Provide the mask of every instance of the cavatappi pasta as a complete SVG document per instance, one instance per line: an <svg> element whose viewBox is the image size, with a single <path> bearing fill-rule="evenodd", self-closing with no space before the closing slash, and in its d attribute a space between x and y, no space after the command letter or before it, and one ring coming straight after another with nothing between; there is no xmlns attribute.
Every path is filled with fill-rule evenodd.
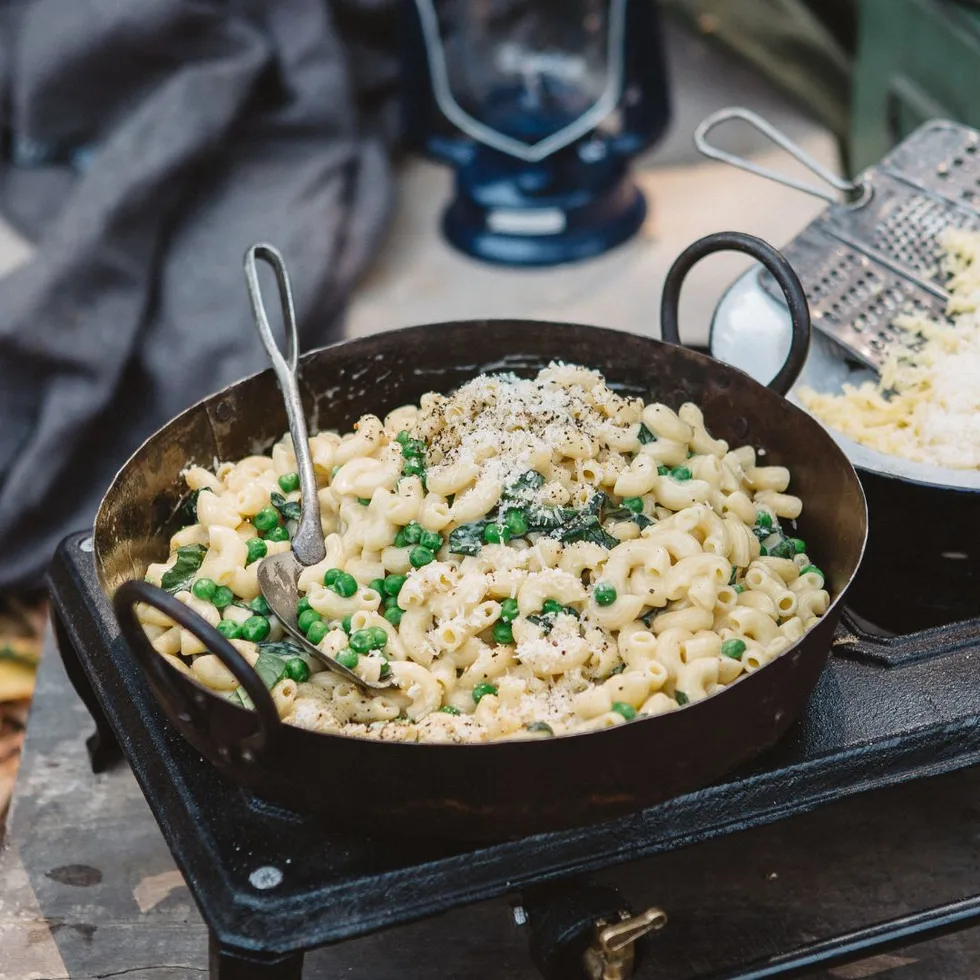
<svg viewBox="0 0 980 980"><path fill-rule="evenodd" d="M830 597L802 542L783 531L802 512L785 467L763 465L749 445L733 449L707 432L700 409L689 403L675 410L614 393L596 371L554 363L530 381L510 375L480 376L448 397L431 393L380 418L368 414L346 435L323 431L311 438L327 559L301 572L299 625L318 648L370 680L391 676L396 685L381 692L364 691L287 642L260 595L256 572L261 557L287 549L300 505L295 456L286 438L268 455L185 470L192 521L172 537L169 561L150 567L145 578L170 590L227 636L266 681L284 721L310 730L405 741L531 738L603 728L666 712L711 695L771 661L801 637L828 608ZM172 664L224 698L249 703L229 671L192 636L151 608L138 610L153 647Z"/></svg>
<svg viewBox="0 0 980 980"><path fill-rule="evenodd" d="M952 324L910 315L897 316L893 325L902 329L904 338L889 351L878 379L857 385L845 384L840 394L820 393L808 388L800 388L799 399L810 412L826 424L871 449L926 464L954 469L980 469L980 264L980 233L950 228L939 237L940 263L950 295L947 312Z"/></svg>

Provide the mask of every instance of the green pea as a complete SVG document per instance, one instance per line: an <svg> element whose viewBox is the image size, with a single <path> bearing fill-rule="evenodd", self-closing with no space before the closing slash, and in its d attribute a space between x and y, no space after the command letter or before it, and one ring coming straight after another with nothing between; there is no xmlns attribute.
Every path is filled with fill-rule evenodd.
<svg viewBox="0 0 980 980"><path fill-rule="evenodd" d="M372 644L374 649L380 650L384 649L388 641L388 632L383 627L370 627L369 631L372 635Z"/></svg>
<svg viewBox="0 0 980 980"><path fill-rule="evenodd" d="M492 632L493 638L496 643L505 645L514 643L513 630L511 624L506 622L498 621L493 625Z"/></svg>
<svg viewBox="0 0 980 980"><path fill-rule="evenodd" d="M193 583L192 590L193 595L202 600L207 601L211 600L218 588L217 584L211 579L207 578L200 578Z"/></svg>
<svg viewBox="0 0 980 980"><path fill-rule="evenodd" d="M257 615L262 615L267 616L271 614L271 609L263 595L259 595L248 603L248 608Z"/></svg>
<svg viewBox="0 0 980 980"><path fill-rule="evenodd" d="M400 624L404 612L396 606L384 610L385 611L383 615L385 619L395 627L397 628Z"/></svg>
<svg viewBox="0 0 980 980"><path fill-rule="evenodd" d="M420 440L409 438L401 443L402 447L402 454L404 458L420 457L424 455L425 451L425 444Z"/></svg>
<svg viewBox="0 0 980 980"><path fill-rule="evenodd" d="M216 629L227 639L239 639L242 635L242 631L240 625L235 621L228 619L222 619L217 625Z"/></svg>
<svg viewBox="0 0 980 980"><path fill-rule="evenodd" d="M336 579L330 587L333 591L342 597L347 598L351 597L358 591L358 585L356 579L349 573L343 572Z"/></svg>
<svg viewBox="0 0 980 980"><path fill-rule="evenodd" d="M793 547L795 554L802 554L806 553L807 547L806 543L803 539L797 538L790 538L789 540Z"/></svg>
<svg viewBox="0 0 980 980"><path fill-rule="evenodd" d="M401 430L396 436L396 441L402 445L406 444L411 438L411 433L407 430Z"/></svg>
<svg viewBox="0 0 980 980"><path fill-rule="evenodd" d="M740 639L735 638L726 640L722 643L721 652L723 656L728 657L732 659L739 660L747 648L745 642Z"/></svg>
<svg viewBox="0 0 980 980"><path fill-rule="evenodd" d="M670 472L671 477L678 482L683 482L692 479L692 471L686 466L681 465L673 468Z"/></svg>
<svg viewBox="0 0 980 980"><path fill-rule="evenodd" d="M359 658L359 654L353 650L348 648L341 651L336 655L335 659L338 664L349 669L353 669L357 665Z"/></svg>
<svg viewBox="0 0 980 980"><path fill-rule="evenodd" d="M297 683L304 683L309 679L311 674L310 669L306 662L302 659L298 657L290 658L285 661L285 676Z"/></svg>
<svg viewBox="0 0 980 980"><path fill-rule="evenodd" d="M266 536L267 540L275 542L287 541L290 539L288 530L285 526L279 525L268 532Z"/></svg>
<svg viewBox="0 0 980 980"><path fill-rule="evenodd" d="M267 543L259 537L255 537L248 540L247 545L247 553L246 566L257 560L264 558L268 552Z"/></svg>
<svg viewBox="0 0 980 980"><path fill-rule="evenodd" d="M400 592L405 583L407 576L393 573L385 577L383 585L384 593L390 596L397 596Z"/></svg>
<svg viewBox="0 0 980 980"><path fill-rule="evenodd" d="M435 560L435 556L431 550L421 546L417 546L412 549L409 555L409 561L413 568L420 568L430 563Z"/></svg>
<svg viewBox="0 0 980 980"><path fill-rule="evenodd" d="M420 543L423 532L422 527L416 522L412 522L403 528L405 542L409 545L416 545Z"/></svg>
<svg viewBox="0 0 980 980"><path fill-rule="evenodd" d="M337 568L330 568L325 573L323 579L323 584L328 587L331 587L343 573L341 569Z"/></svg>
<svg viewBox="0 0 980 980"><path fill-rule="evenodd" d="M401 528L397 531L393 543L393 547L402 548L409 546L405 536L405 528Z"/></svg>
<svg viewBox="0 0 980 980"><path fill-rule="evenodd" d="M398 596L386 596L384 600L383 607L385 610L399 606L398 605Z"/></svg>
<svg viewBox="0 0 980 980"><path fill-rule="evenodd" d="M756 517L756 526L764 528L771 528L773 525L773 520L771 515L767 512L763 511L758 511Z"/></svg>
<svg viewBox="0 0 980 980"><path fill-rule="evenodd" d="M813 573L817 575L823 580L825 577L822 571L817 567L811 564L804 567L799 571L801 576L809 573Z"/></svg>
<svg viewBox="0 0 980 980"><path fill-rule="evenodd" d="M294 492L299 489L300 483L299 473L295 472L279 475L278 482L283 493L289 493Z"/></svg>
<svg viewBox="0 0 980 980"><path fill-rule="evenodd" d="M358 497L357 499L359 504L363 506L369 506L372 500L369 498Z"/></svg>
<svg viewBox="0 0 980 980"><path fill-rule="evenodd" d="M438 709L440 713L445 713L453 716L457 716L461 715L461 711L454 706L450 705L444 705Z"/></svg>
<svg viewBox="0 0 980 980"><path fill-rule="evenodd" d="M608 606L614 603L617 598L617 592L614 586L610 584L600 582L595 586L593 594L597 604L601 606Z"/></svg>
<svg viewBox="0 0 980 980"><path fill-rule="evenodd" d="M351 634L349 639L350 649L359 654L369 652L373 647L373 637L371 631L367 629L357 630Z"/></svg>
<svg viewBox="0 0 980 980"><path fill-rule="evenodd" d="M253 642L260 642L266 639L269 635L271 627L269 621L266 617L254 615L248 618L241 626L243 639Z"/></svg>
<svg viewBox="0 0 980 980"><path fill-rule="evenodd" d="M657 468L658 475L662 476L666 476L670 473L670 469L664 465L658 465L658 470Z"/></svg>
<svg viewBox="0 0 980 980"><path fill-rule="evenodd" d="M297 627L302 633L307 633L310 627L313 623L322 621L322 615L315 610L310 608L300 613L297 619Z"/></svg>
<svg viewBox="0 0 980 980"><path fill-rule="evenodd" d="M434 552L438 551L443 546L443 536L435 532L427 530L423 530L419 542L420 545Z"/></svg>
<svg viewBox="0 0 980 980"><path fill-rule="evenodd" d="M636 709L630 704L623 702L614 702L612 706L611 710L621 715L625 720L629 721L634 719L636 715Z"/></svg>
<svg viewBox="0 0 980 980"><path fill-rule="evenodd" d="M351 633L352 627L351 616L346 616L341 621L341 627L348 635Z"/></svg>
<svg viewBox="0 0 980 980"><path fill-rule="evenodd" d="M547 614L552 613L557 614L562 612L564 608L560 602L550 597L549 599L545 600L542 606L542 613Z"/></svg>
<svg viewBox="0 0 980 980"><path fill-rule="evenodd" d="M222 610L231 604L234 600L235 596L231 589L225 586L218 586L211 597L211 601L217 609Z"/></svg>
<svg viewBox="0 0 980 980"><path fill-rule="evenodd" d="M279 524L279 512L270 506L259 511L252 519L253 526L260 532L269 532Z"/></svg>
<svg viewBox="0 0 980 980"><path fill-rule="evenodd" d="M311 608L309 598L306 594L299 599L297 606L297 615L298 615L307 609Z"/></svg>
<svg viewBox="0 0 980 980"><path fill-rule="evenodd" d="M474 702L478 704L483 697L487 695L496 695L498 691L497 687L489 682L484 682L476 685L473 689L472 694Z"/></svg>
<svg viewBox="0 0 980 980"><path fill-rule="evenodd" d="M519 609L517 600L513 598L507 598L501 602L501 610L500 619L506 623L511 623L519 616Z"/></svg>
<svg viewBox="0 0 980 980"><path fill-rule="evenodd" d="M425 468L424 463L419 457L413 457L404 461L402 469L402 476L422 476Z"/></svg>
<svg viewBox="0 0 980 980"><path fill-rule="evenodd" d="M384 579L374 579L369 582L368 588L377 592L380 596L384 596Z"/></svg>
<svg viewBox="0 0 980 980"><path fill-rule="evenodd" d="M328 632L327 624L320 620L311 623L306 632L307 639L314 645L318 645L324 639Z"/></svg>
<svg viewBox="0 0 980 980"><path fill-rule="evenodd" d="M527 534L529 528L526 516L524 512L517 508L509 508L506 513L504 524L511 537L519 538Z"/></svg>
<svg viewBox="0 0 980 980"><path fill-rule="evenodd" d="M485 528L483 537L486 544L496 544L505 543L509 540L511 535L509 530L506 525L494 524L490 524Z"/></svg>
<svg viewBox="0 0 980 980"><path fill-rule="evenodd" d="M622 502L623 506L634 514L638 514L642 512L644 506L642 497L636 496L632 497L624 498Z"/></svg>

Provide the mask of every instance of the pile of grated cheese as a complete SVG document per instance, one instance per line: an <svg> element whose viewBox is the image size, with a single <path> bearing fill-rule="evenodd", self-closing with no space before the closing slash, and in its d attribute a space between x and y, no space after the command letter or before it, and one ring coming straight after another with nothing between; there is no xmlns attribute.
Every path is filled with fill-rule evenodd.
<svg viewBox="0 0 980 980"><path fill-rule="evenodd" d="M493 481L503 487L519 486L513 500L528 508L548 508L565 502L568 493L556 482L519 487L520 478L530 470L540 469L551 460L554 448L566 438L585 438L591 447L581 455L584 460L602 462L603 453L598 447L615 419L617 408L629 406L630 401L606 389L600 372L576 368L576 384L564 385L556 382L554 373L564 369L554 362L532 379L523 379L511 373L479 376L448 396L434 395L424 400L415 431L428 443L427 462L430 468L479 464L481 479ZM587 393L602 385L604 403L601 411ZM572 482L591 494L592 484L573 478Z"/></svg>
<svg viewBox="0 0 980 980"><path fill-rule="evenodd" d="M980 232L949 229L940 236L941 268L948 277L946 288L952 294L946 310L952 324L918 317L900 316L894 321L908 340L889 353L878 380L857 386L844 384L842 394L830 395L803 388L798 392L802 404L823 422L869 448L917 462L953 469L980 469Z"/></svg>

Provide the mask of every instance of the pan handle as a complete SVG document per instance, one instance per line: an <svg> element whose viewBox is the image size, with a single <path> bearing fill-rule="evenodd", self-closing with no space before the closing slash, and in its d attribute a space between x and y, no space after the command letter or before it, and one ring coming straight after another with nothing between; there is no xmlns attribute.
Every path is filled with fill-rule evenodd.
<svg viewBox="0 0 980 980"><path fill-rule="evenodd" d="M661 331L663 340L674 345L681 345L678 326L678 313L681 290L685 278L695 264L708 255L722 251L738 251L749 255L763 265L772 275L780 287L786 300L792 324L792 339L787 359L778 373L767 386L781 395L787 395L801 372L809 351L811 328L809 308L803 287L794 269L780 252L760 238L739 232L730 231L712 234L697 240L680 254L667 273L661 300Z"/></svg>
<svg viewBox="0 0 980 980"><path fill-rule="evenodd" d="M186 695L174 684L170 668L159 653L153 648L136 615L135 608L138 603L150 605L196 636L234 675L254 703L258 724L256 732L246 740L242 753L242 761L251 761L273 744L281 726L277 709L270 693L257 673L234 646L195 611L164 590L145 581L133 580L121 584L113 598L114 610L123 636L143 670L153 677L187 716L181 720L192 721L194 713L200 715L206 704L201 694L196 713L188 704Z"/></svg>

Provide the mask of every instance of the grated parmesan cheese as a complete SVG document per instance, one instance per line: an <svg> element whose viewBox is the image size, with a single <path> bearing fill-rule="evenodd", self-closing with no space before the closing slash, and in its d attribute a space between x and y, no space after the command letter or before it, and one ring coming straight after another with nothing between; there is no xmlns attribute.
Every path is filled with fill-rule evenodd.
<svg viewBox="0 0 980 980"><path fill-rule="evenodd" d="M803 405L825 423L867 447L917 462L953 469L980 469L980 233L949 229L940 237L941 267L948 277L947 286L951 296L947 311L953 325L918 317L902 316L894 322L908 338L889 353L878 380L865 382L859 386L844 385L842 394L823 394L804 387L798 391Z"/></svg>

